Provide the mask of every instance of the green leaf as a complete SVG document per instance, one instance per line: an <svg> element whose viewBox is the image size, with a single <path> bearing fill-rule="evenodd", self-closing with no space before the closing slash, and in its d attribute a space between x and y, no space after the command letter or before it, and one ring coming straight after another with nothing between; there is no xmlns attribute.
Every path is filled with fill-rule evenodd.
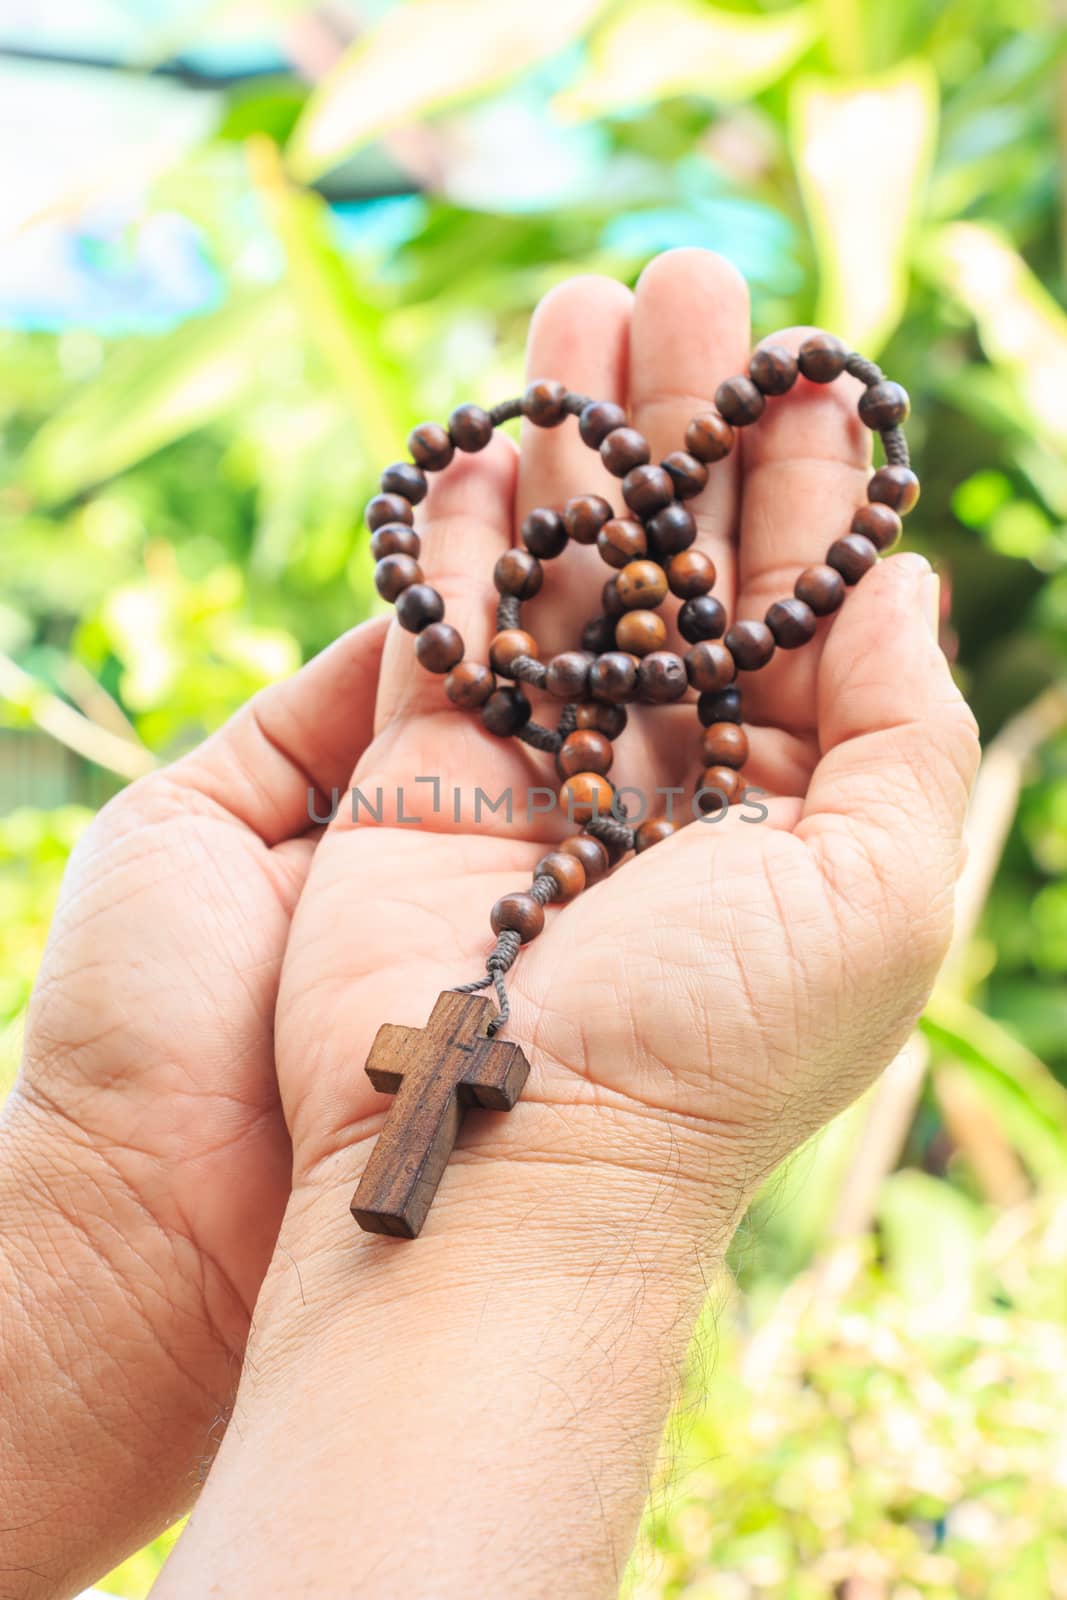
<svg viewBox="0 0 1067 1600"><path fill-rule="evenodd" d="M912 1169L893 1173L883 1184L879 1198L878 1217L883 1237L888 1275L910 1305L968 1310L975 1297L979 1242L982 1230L979 1210L967 1197L944 1182Z"/></svg>
<svg viewBox="0 0 1067 1600"><path fill-rule="evenodd" d="M606 0L469 0L413 0L386 13L376 27L356 42L317 88L296 128L286 153L292 173L307 182L341 163L359 147L397 126L415 121L454 103L484 94L572 42L584 32Z"/></svg>

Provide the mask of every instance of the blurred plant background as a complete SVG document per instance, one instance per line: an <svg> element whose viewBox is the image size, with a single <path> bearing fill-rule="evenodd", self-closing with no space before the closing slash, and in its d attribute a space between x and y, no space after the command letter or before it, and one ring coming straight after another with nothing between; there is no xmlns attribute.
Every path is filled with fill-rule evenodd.
<svg viewBox="0 0 1067 1600"><path fill-rule="evenodd" d="M592 269L632 280L656 251L686 243L713 247L733 259L751 282L757 333L799 320L823 322L881 360L909 387L923 497L907 531L945 578L945 638L988 741L957 944L919 1035L881 1085L772 1183L735 1247L734 1280L715 1300L627 1588L642 1600L1067 1598L1067 554L1067 10L1061 0L810 0L716 5L695 0L7 0L0 23L0 124L9 156L0 197L0 885L0 1083L15 1070L20 1022L67 852L93 810L120 784L190 744L263 683L287 672L375 605L360 508L413 422L515 388L530 308L561 277ZM146 1594L168 1541L132 1559L104 1585L129 1598Z"/></svg>

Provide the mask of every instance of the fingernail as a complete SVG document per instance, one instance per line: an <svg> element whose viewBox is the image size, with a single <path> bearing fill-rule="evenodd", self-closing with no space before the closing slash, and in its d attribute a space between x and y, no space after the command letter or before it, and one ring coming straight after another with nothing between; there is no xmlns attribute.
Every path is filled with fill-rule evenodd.
<svg viewBox="0 0 1067 1600"><path fill-rule="evenodd" d="M924 616L934 638L939 639L941 615L940 593L941 589L940 576L934 571L930 571L921 579L920 596Z"/></svg>

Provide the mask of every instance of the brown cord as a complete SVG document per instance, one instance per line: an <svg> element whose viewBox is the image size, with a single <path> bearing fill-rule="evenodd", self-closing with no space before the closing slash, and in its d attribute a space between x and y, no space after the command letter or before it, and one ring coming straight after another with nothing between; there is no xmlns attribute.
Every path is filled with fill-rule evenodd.
<svg viewBox="0 0 1067 1600"><path fill-rule="evenodd" d="M488 1024L487 1035L492 1038L507 1024L510 1014L510 1004L505 982L506 975L514 963L521 947L520 935L511 929L498 934L495 948L486 959L486 977L454 988L458 993L473 993L492 986L495 990L498 1006L498 1015ZM550 874L542 874L535 878L529 894L543 906L552 900L559 891L555 880Z"/></svg>

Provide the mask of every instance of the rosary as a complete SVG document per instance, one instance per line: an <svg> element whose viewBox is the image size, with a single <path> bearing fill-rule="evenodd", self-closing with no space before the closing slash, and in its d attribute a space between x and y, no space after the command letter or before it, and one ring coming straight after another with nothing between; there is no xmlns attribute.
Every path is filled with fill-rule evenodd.
<svg viewBox="0 0 1067 1600"><path fill-rule="evenodd" d="M375 1088L397 1096L351 1203L356 1222L366 1231L411 1238L420 1232L469 1105L510 1111L523 1091L530 1065L519 1046L494 1040L510 1015L504 979L523 945L543 931L546 903L570 901L632 851L641 852L676 832L678 822L656 815L631 828L607 776L630 703L662 706L695 689L702 771L694 795L695 811L724 809L740 796L747 751L739 676L765 667L777 650L798 649L899 536L920 491L900 425L910 410L906 390L829 334L817 333L796 354L770 343L755 349L746 375L729 378L717 387L714 406L689 422L683 448L652 465L650 447L619 406L570 392L560 381L542 380L488 411L470 403L455 409L447 425L423 423L408 438L411 461L389 466L367 511L377 588L415 639L415 655L424 669L444 677L444 693L456 707L478 712L491 735L516 738L555 757L561 809L582 829L538 860L530 889L507 893L491 908L490 923L497 940L481 980L441 993L424 1030L384 1023L375 1038L365 1069ZM864 384L858 415L882 440L885 464L874 472L848 532L832 541L823 561L799 573L791 595L770 605L763 621L728 621L723 604L711 594L717 573L709 556L693 548L697 524L685 503L704 490L711 466L730 454L738 429L756 424L769 398L785 395L799 377L826 385L846 372ZM446 470L457 451L476 452L488 445L496 426L519 417L547 429L576 417L581 438L621 483L625 517L598 495L577 495L561 509L535 508L521 525L521 545L500 556L492 575L499 599L488 664L465 659L464 640L444 618L443 597L423 579L412 510L427 493L427 473ZM543 586L543 562L559 557L569 541L595 546L614 574L603 586L600 612L582 631L580 646L542 663L535 638L521 627L521 605ZM666 648L668 630L658 610L669 593L681 601L676 627L689 646L684 657ZM555 730L534 721L523 683L561 703ZM498 1007L476 991L493 986Z"/></svg>

